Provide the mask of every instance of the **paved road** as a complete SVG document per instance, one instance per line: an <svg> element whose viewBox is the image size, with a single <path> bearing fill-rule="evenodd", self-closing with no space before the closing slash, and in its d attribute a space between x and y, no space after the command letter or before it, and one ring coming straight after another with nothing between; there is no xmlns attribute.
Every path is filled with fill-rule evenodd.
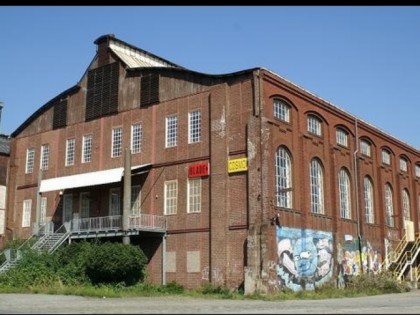
<svg viewBox="0 0 420 315"><path fill-rule="evenodd" d="M182 297L158 297L114 298L96 298L73 296L37 294L0 294L0 314L7 314L77 314L191 314L283 314L408 314L420 314L420 288L407 293L390 294L366 297L319 300L292 300L271 302L255 300L234 300L202 299Z"/></svg>

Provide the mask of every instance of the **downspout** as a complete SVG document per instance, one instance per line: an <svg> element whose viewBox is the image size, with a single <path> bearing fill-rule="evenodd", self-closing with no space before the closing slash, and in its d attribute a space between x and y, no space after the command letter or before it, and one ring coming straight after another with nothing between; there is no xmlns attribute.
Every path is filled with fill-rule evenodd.
<svg viewBox="0 0 420 315"><path fill-rule="evenodd" d="M355 119L355 150L353 154L354 154L354 172L355 184L356 204L355 202L356 210L357 230L358 238L359 256L361 272L363 273L362 251L361 241L362 239L361 235L360 220L359 194L359 190L358 185L359 181L358 170L358 161L357 154L359 150L358 128L358 121L356 117Z"/></svg>
<svg viewBox="0 0 420 315"><path fill-rule="evenodd" d="M123 194L124 192L123 201L123 214L122 218L123 228L123 244L130 245L130 236L128 235L129 227L129 219L131 204L131 150L128 148L125 149L124 164L124 183Z"/></svg>

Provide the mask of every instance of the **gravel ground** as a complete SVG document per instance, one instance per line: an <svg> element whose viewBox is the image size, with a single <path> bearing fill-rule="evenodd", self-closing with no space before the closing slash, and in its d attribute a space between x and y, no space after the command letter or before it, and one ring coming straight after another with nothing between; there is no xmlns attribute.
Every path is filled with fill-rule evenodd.
<svg viewBox="0 0 420 315"><path fill-rule="evenodd" d="M147 297L125 298L96 298L73 296L37 294L0 294L0 314L123 314L230 314L342 314L420 314L420 289L415 289L408 293L390 294L366 297L332 299L320 300L292 300L271 302L255 300L239 300L203 299L184 297Z"/></svg>

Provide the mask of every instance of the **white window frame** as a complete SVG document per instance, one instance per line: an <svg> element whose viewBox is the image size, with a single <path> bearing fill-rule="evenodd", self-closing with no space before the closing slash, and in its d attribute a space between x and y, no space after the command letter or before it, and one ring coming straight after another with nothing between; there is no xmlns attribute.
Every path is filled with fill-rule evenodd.
<svg viewBox="0 0 420 315"><path fill-rule="evenodd" d="M275 172L276 202L276 206L281 207L288 208L292 208L292 170L291 159L289 154L287 150L283 147L279 147L276 152L275 161Z"/></svg>
<svg viewBox="0 0 420 315"><path fill-rule="evenodd" d="M28 174L33 172L35 156L35 149L33 148L28 148L27 151L26 156L25 173Z"/></svg>
<svg viewBox="0 0 420 315"><path fill-rule="evenodd" d="M388 183L386 184L385 185L385 200L386 220L386 224L391 227L394 227L395 223L394 224L394 219L393 200L392 189L389 183Z"/></svg>
<svg viewBox="0 0 420 315"><path fill-rule="evenodd" d="M90 192L81 192L80 195L80 211L79 218L89 218L90 216Z"/></svg>
<svg viewBox="0 0 420 315"><path fill-rule="evenodd" d="M141 123L136 123L131 125L131 153L134 154L139 153L141 152L142 142L143 132Z"/></svg>
<svg viewBox="0 0 420 315"><path fill-rule="evenodd" d="M120 157L122 154L122 127L116 127L112 128L112 138L111 157L113 158Z"/></svg>
<svg viewBox="0 0 420 315"><path fill-rule="evenodd" d="M188 187L187 192L188 190L187 205L187 213L200 213L201 211L201 178L195 178L193 179L189 179L188 182Z"/></svg>
<svg viewBox="0 0 420 315"><path fill-rule="evenodd" d="M411 211L409 194L407 189L403 189L402 192L402 204L404 219L408 221L412 220L411 219Z"/></svg>
<svg viewBox="0 0 420 315"><path fill-rule="evenodd" d="M420 165L418 164L416 164L415 167L415 173L416 177L420 177Z"/></svg>
<svg viewBox="0 0 420 315"><path fill-rule="evenodd" d="M362 155L366 156L371 157L371 144L368 142L364 140L361 140L360 143L360 148Z"/></svg>
<svg viewBox="0 0 420 315"><path fill-rule="evenodd" d="M65 162L65 166L70 166L74 165L75 159L75 138L71 138L66 140L66 153Z"/></svg>
<svg viewBox="0 0 420 315"><path fill-rule="evenodd" d="M92 135L90 134L83 136L82 149L82 158L81 162L84 163L88 163L92 161Z"/></svg>
<svg viewBox="0 0 420 315"><path fill-rule="evenodd" d="M164 186L164 194L165 198L164 203L164 214L167 215L173 215L177 213L177 202L178 188L178 184L177 180L168 180L170 181L165 181Z"/></svg>
<svg viewBox="0 0 420 315"><path fill-rule="evenodd" d="M273 109L274 117L280 120L285 122L290 123L290 105L288 104L284 101L280 99L274 99L273 102Z"/></svg>
<svg viewBox="0 0 420 315"><path fill-rule="evenodd" d="M113 187L115 188L110 188L109 193L109 215L112 216L121 215L121 189L118 187Z"/></svg>
<svg viewBox="0 0 420 315"><path fill-rule="evenodd" d="M41 151L40 168L42 170L48 170L49 158L49 145L47 144L43 144L41 147Z"/></svg>
<svg viewBox="0 0 420 315"><path fill-rule="evenodd" d="M340 169L338 176L339 178L339 190L340 208L340 212L341 218L347 219L351 219L351 194L350 179L347 171L344 168Z"/></svg>
<svg viewBox="0 0 420 315"><path fill-rule="evenodd" d="M308 115L307 118L307 129L309 133L319 136L322 136L322 125L321 120L317 117L313 115Z"/></svg>
<svg viewBox="0 0 420 315"><path fill-rule="evenodd" d="M345 130L341 128L337 128L336 131L336 140L337 144L344 147L348 147L348 134Z"/></svg>
<svg viewBox="0 0 420 315"><path fill-rule="evenodd" d="M47 205L47 197L41 197L40 208L40 214L39 223L41 226L45 224L46 223Z"/></svg>
<svg viewBox="0 0 420 315"><path fill-rule="evenodd" d="M322 165L318 159L312 159L310 163L310 181L311 203L311 212L318 214L324 214L324 183L323 185L324 179Z"/></svg>
<svg viewBox="0 0 420 315"><path fill-rule="evenodd" d="M383 149L382 152L382 163L386 165L390 165L391 163L391 155L389 151L385 149Z"/></svg>
<svg viewBox="0 0 420 315"><path fill-rule="evenodd" d="M201 112L200 110L196 110L188 113L189 119L189 125L188 142L189 144L201 142Z"/></svg>
<svg viewBox="0 0 420 315"><path fill-rule="evenodd" d="M178 124L178 119L177 115L166 116L166 122L165 124L166 128L166 132L165 136L166 142L165 144L166 148L174 147L177 146L177 142Z"/></svg>
<svg viewBox="0 0 420 315"><path fill-rule="evenodd" d="M401 157L400 158L400 171L405 172L409 171L408 170L408 162L405 158Z"/></svg>
<svg viewBox="0 0 420 315"><path fill-rule="evenodd" d="M373 186L371 181L369 177L366 176L364 179L364 190L365 210L365 215L366 223L370 224L374 224L374 201Z"/></svg>
<svg viewBox="0 0 420 315"><path fill-rule="evenodd" d="M131 188L131 195L130 214L132 216L139 216L141 212L141 186L139 185L133 185Z"/></svg>
<svg viewBox="0 0 420 315"><path fill-rule="evenodd" d="M27 199L23 201L23 205L22 220L22 228L29 227L31 226L31 221L32 201L31 199Z"/></svg>

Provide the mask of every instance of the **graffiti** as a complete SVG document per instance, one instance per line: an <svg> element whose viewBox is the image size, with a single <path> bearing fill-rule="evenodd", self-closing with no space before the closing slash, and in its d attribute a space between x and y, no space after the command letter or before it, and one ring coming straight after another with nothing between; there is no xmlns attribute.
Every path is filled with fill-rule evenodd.
<svg viewBox="0 0 420 315"><path fill-rule="evenodd" d="M300 229L284 227L277 227L277 252L278 256L277 275L280 287L286 287L294 291L307 290L311 290L329 280L332 276L333 269L332 250L332 232L317 231L306 229Z"/></svg>
<svg viewBox="0 0 420 315"><path fill-rule="evenodd" d="M212 282L216 283L217 284L223 284L224 281L223 272L220 268L215 268L213 269L212 270ZM209 275L210 275L209 271L209 267L208 266L204 268L203 269L201 273L202 273L202 280L206 280L208 281L210 280Z"/></svg>
<svg viewBox="0 0 420 315"><path fill-rule="evenodd" d="M209 268L208 266L206 267L202 270L202 280L207 280L208 282L209 278Z"/></svg>

